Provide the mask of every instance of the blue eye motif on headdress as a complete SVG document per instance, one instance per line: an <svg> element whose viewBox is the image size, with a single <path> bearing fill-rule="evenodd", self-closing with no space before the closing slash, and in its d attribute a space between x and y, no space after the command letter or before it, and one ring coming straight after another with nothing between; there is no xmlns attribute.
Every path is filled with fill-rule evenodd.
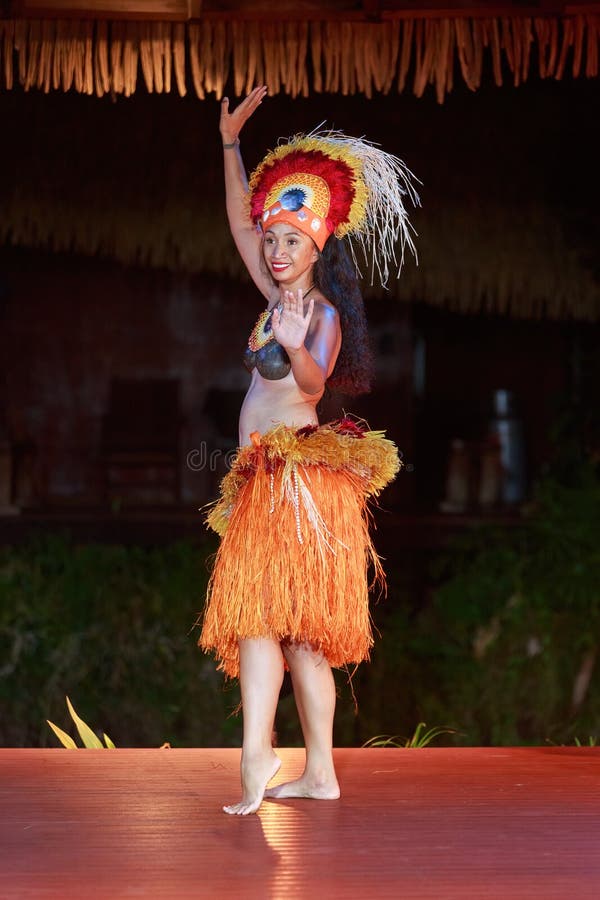
<svg viewBox="0 0 600 900"><path fill-rule="evenodd" d="M291 188L283 193L279 201L283 209L290 211L298 211L304 204L305 206L306 195L305 191L300 188Z"/></svg>

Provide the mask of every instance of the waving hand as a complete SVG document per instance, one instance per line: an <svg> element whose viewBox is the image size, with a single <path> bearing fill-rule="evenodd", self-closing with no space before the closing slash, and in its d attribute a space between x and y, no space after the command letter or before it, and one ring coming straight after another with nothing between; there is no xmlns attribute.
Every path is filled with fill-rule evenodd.
<svg viewBox="0 0 600 900"><path fill-rule="evenodd" d="M272 328L275 339L287 350L298 350L303 346L313 313L314 305L314 299L310 300L305 314L302 291L298 290L296 295L291 291L285 291L283 298L279 306L274 309L272 320Z"/></svg>
<svg viewBox="0 0 600 900"><path fill-rule="evenodd" d="M229 100L227 96L223 98L221 103L220 126L220 130L224 143L228 144L236 142L245 123L255 111L260 104L267 93L267 88L263 85L253 89L239 105L230 113L229 110Z"/></svg>

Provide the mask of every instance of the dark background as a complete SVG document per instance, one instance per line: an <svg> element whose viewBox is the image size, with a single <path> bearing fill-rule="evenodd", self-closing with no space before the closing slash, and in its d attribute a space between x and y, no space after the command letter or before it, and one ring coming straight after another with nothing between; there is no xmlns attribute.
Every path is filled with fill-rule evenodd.
<svg viewBox="0 0 600 900"><path fill-rule="evenodd" d="M15 90L0 95L2 142L0 234L1 430L4 461L2 639L3 743L46 743L43 718L56 718L66 692L119 743L225 743L239 739L237 719L222 725L222 712L236 701L194 649L192 626L201 605L211 544L197 509L214 497L237 433L237 412L247 384L240 353L263 301L241 271L224 219L217 102L143 94L116 100ZM597 81L531 81L518 88L485 85L473 94L460 84L440 106L432 96L269 98L243 132L243 155L249 169L279 137L327 123L380 143L403 158L421 180L422 209L414 213L420 266L408 259L403 277L385 293L364 285L378 374L374 392L365 398L326 397L323 417L345 409L388 431L402 451L407 467L383 496L377 516L378 545L387 559L390 592L375 614L385 637L357 678L360 716L355 718L343 675L337 743L354 743L380 732L410 732L421 718L458 728L465 743L539 742L593 732L597 707L571 703L572 685L597 641L589 635L593 599L575 604L571 632L553 617L547 645L528 615L510 626L503 653L533 668L526 704L540 708L540 697L553 697L541 718L515 707L524 701L502 681L508 672L473 658L474 636L491 627L513 590L489 606L489 585L463 634L458 607L451 626L433 614L439 585L456 572L432 573L431 567L455 536L499 525L510 544L527 510L536 509L536 483L550 477L590 498L597 482L578 489L577 472L598 466L597 399L599 319ZM477 459L498 387L512 390L525 439L527 490L520 504L483 511L477 506ZM473 456L471 499L462 514L442 514L451 440L467 440ZM292 744L299 734L287 695L282 704L281 739ZM444 697L445 664L457 672L468 657L463 682ZM479 714L477 678L498 688ZM451 550L456 566L483 559L474 544L465 556ZM580 534L568 565L585 565ZM565 607L548 587L546 612ZM207 464L189 466L192 451L206 452ZM514 574L526 556L523 544L511 559ZM533 637L547 650L527 656ZM494 718L503 696L514 705ZM194 712L206 701L200 723ZM573 522L589 521L577 510Z"/></svg>

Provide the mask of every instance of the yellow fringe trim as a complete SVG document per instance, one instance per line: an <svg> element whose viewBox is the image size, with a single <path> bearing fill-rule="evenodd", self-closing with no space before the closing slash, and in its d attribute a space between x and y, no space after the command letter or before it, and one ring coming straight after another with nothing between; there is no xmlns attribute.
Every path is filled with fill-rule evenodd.
<svg viewBox="0 0 600 900"><path fill-rule="evenodd" d="M288 478L294 465L324 465L330 469L347 471L359 479L366 496L377 496L394 478L403 464L399 458L397 449L392 441L384 437L385 431L363 431L361 438L341 431L339 423L328 423L307 434L285 425L278 425L260 437L260 445L251 444L239 449L231 469L221 482L220 498L213 504L206 521L211 529L223 537L227 529L230 515L240 490L255 469L264 461L269 465L283 464Z"/></svg>

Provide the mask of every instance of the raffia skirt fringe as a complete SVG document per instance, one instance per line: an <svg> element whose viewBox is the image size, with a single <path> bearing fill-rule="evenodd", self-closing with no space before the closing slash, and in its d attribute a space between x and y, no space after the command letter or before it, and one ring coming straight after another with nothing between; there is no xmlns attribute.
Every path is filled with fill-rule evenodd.
<svg viewBox="0 0 600 900"><path fill-rule="evenodd" d="M331 666L338 667L368 659L373 642L368 601L369 588L376 582L385 586L384 572L370 536L368 498L377 495L394 477L401 465L396 446L380 432L365 430L351 419L333 423L296 429L280 424L264 434L252 433L252 443L239 449L229 472L222 481L220 497L211 508L206 521L222 538L209 582L199 646L216 654L220 668L229 677L239 677L239 639L268 637L285 642L308 643L325 656Z"/></svg>

